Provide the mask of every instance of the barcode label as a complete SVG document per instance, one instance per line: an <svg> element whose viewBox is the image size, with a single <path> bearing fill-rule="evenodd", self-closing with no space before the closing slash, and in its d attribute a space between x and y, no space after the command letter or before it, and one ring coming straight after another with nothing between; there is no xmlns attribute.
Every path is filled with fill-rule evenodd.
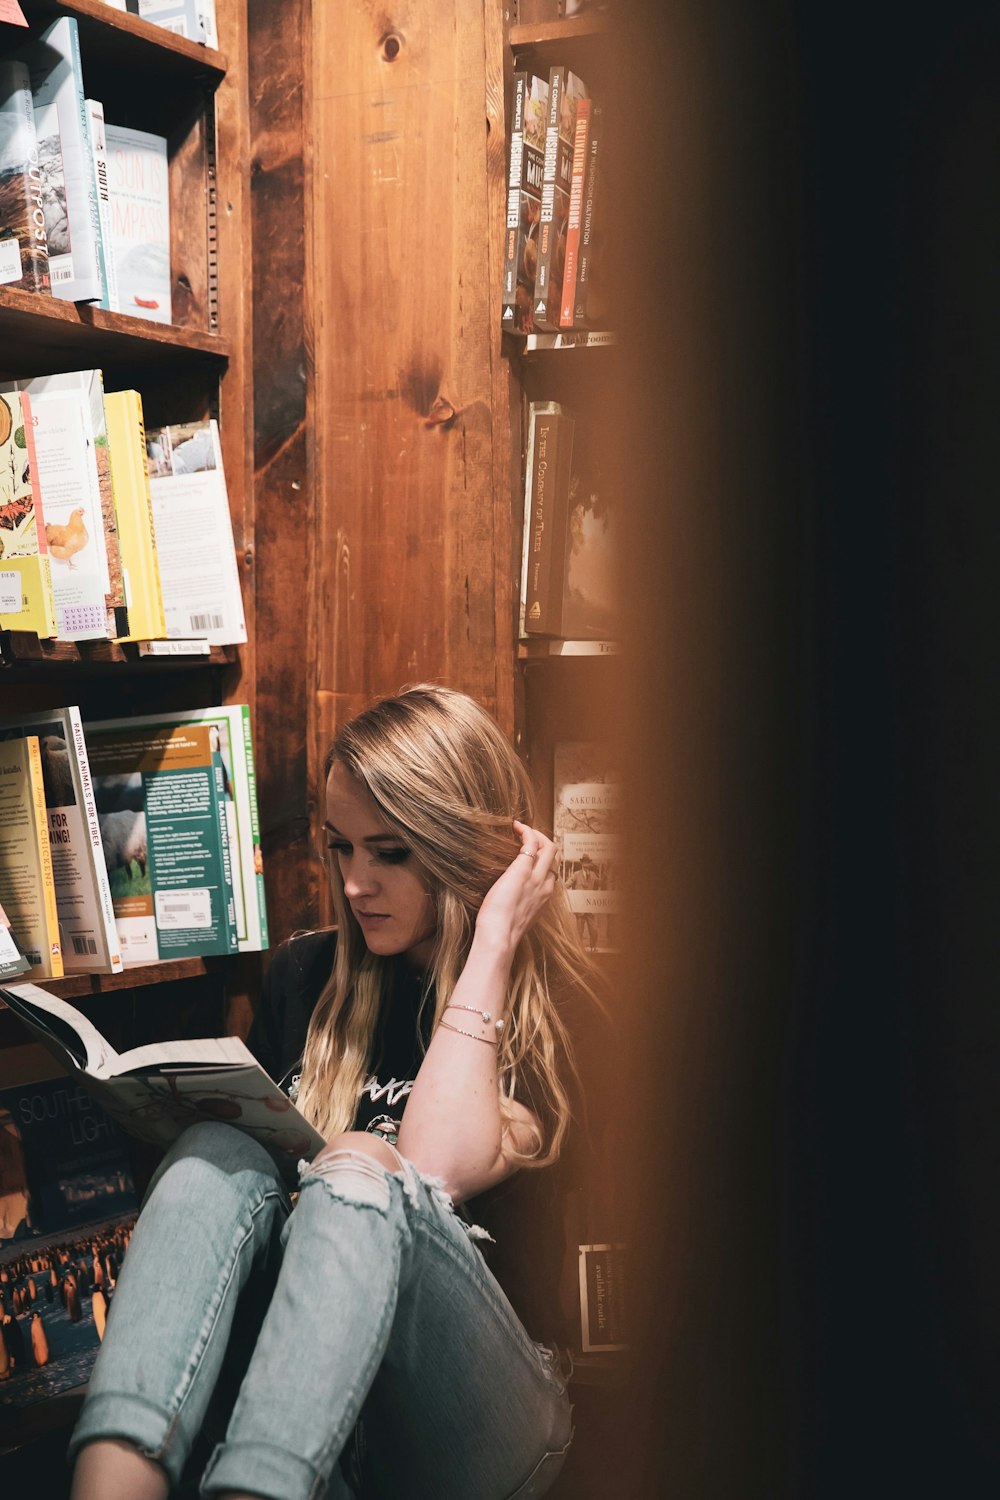
<svg viewBox="0 0 1000 1500"><path fill-rule="evenodd" d="M50 278L53 283L59 284L68 282L73 280L73 270L72 265L68 266L54 267L50 263Z"/></svg>
<svg viewBox="0 0 1000 1500"><path fill-rule="evenodd" d="M207 887L181 891L157 892L154 897L156 926L161 929L197 928L206 929L212 926L211 895Z"/></svg>
<svg viewBox="0 0 1000 1500"><path fill-rule="evenodd" d="M182 18L160 20L155 23L166 29L174 34L186 37L187 33L186 21Z"/></svg>
<svg viewBox="0 0 1000 1500"><path fill-rule="evenodd" d="M7 614L18 614L22 608L22 598L21 579L19 573L8 571L0 571L0 613Z"/></svg>
<svg viewBox="0 0 1000 1500"><path fill-rule="evenodd" d="M25 956L32 967L40 966L42 961L40 950L26 949Z"/></svg>
<svg viewBox="0 0 1000 1500"><path fill-rule="evenodd" d="M71 935L71 943L75 954L79 956L94 956L97 952L97 943L92 937Z"/></svg>
<svg viewBox="0 0 1000 1500"><path fill-rule="evenodd" d="M224 622L223 615L216 613L200 613L189 616L190 628L194 631L215 630L222 629Z"/></svg>
<svg viewBox="0 0 1000 1500"><path fill-rule="evenodd" d="M20 280L22 275L22 268L19 241L15 238L6 238L0 241L0 283L8 283Z"/></svg>

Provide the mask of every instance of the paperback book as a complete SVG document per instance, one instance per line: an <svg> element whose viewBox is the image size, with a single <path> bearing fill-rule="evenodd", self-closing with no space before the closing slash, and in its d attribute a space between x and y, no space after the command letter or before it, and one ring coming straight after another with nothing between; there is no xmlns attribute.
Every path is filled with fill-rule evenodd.
<svg viewBox="0 0 1000 1500"><path fill-rule="evenodd" d="M312 1157L326 1142L296 1109L285 1092L265 1073L242 1041L235 1037L170 1041L145 1045L119 1055L80 1010L33 984L4 985L0 996L80 1085L90 1092L125 1132L152 1144L167 1145L197 1120L223 1121L251 1135L269 1150L291 1183L296 1180L298 1159Z"/></svg>
<svg viewBox="0 0 1000 1500"><path fill-rule="evenodd" d="M31 733L39 739L44 797L64 967L69 972L121 972L122 962L86 744L79 708L67 707L0 717L0 742Z"/></svg>
<svg viewBox="0 0 1000 1500"><path fill-rule="evenodd" d="M574 306L573 327L580 329L590 328L606 320L611 312L608 291L607 248L608 239L606 222L602 228L601 202L603 197L604 137L604 114L602 106L595 103L591 110L587 149L587 159Z"/></svg>
<svg viewBox="0 0 1000 1500"><path fill-rule="evenodd" d="M32 631L42 638L54 637L57 630L50 561L48 554L29 397L15 391L0 397L0 629Z"/></svg>
<svg viewBox="0 0 1000 1500"><path fill-rule="evenodd" d="M142 641L165 636L165 622L146 451L141 398L134 389L107 393L104 404L107 427L107 441L114 509L117 524L128 631L122 638Z"/></svg>
<svg viewBox="0 0 1000 1500"><path fill-rule="evenodd" d="M99 248L99 266L102 284L101 306L112 311L120 310L117 277L112 249L112 216L106 134L106 126L103 104L95 99L86 99L92 156L92 162L100 223Z"/></svg>
<svg viewBox="0 0 1000 1500"><path fill-rule="evenodd" d="M107 122L105 128L111 216L111 254L120 312L163 323L171 323L170 219L167 138Z"/></svg>
<svg viewBox="0 0 1000 1500"><path fill-rule="evenodd" d="M100 1346L121 1266L137 1215L134 1209L121 1217L0 1247L0 1280L3 1308L0 1348L0 1444L23 1442L24 1410L63 1393L80 1389L88 1381ZM0 1142L6 1132L0 1119Z"/></svg>
<svg viewBox="0 0 1000 1500"><path fill-rule="evenodd" d="M247 635L218 427L214 420L173 425L145 431L157 551L167 638L200 637L215 645L244 643Z"/></svg>
<svg viewBox="0 0 1000 1500"><path fill-rule="evenodd" d="M126 964L239 951L228 822L225 807L225 771L216 736L209 724L136 726L134 719L91 722L84 726L93 778L98 817L122 955Z"/></svg>
<svg viewBox="0 0 1000 1500"><path fill-rule="evenodd" d="M627 1323L627 1269L626 1246L619 1243L583 1245L579 1246L579 1279L582 1335L582 1351L586 1353L623 1350L628 1346Z"/></svg>
<svg viewBox="0 0 1000 1500"><path fill-rule="evenodd" d="M14 978L26 972L30 966L17 940L5 911L0 904L0 980Z"/></svg>
<svg viewBox="0 0 1000 1500"><path fill-rule="evenodd" d="M222 763L224 802L230 845L238 946L240 952L262 951L269 945L255 768L249 705L231 704L207 708L134 717L127 722L139 728L173 726L207 726Z"/></svg>
<svg viewBox="0 0 1000 1500"><path fill-rule="evenodd" d="M579 100L587 95L587 88L576 75L562 65L550 69L542 192L539 216L537 263L534 290L533 316L535 329L558 331L560 324L560 302L563 280L577 106Z"/></svg>
<svg viewBox="0 0 1000 1500"><path fill-rule="evenodd" d="M557 868L583 944L591 952L614 951L618 949L617 922L620 909L619 878L620 854L620 780L609 763L607 746L599 742L569 741L557 743L554 750L554 809L553 826Z"/></svg>
<svg viewBox="0 0 1000 1500"><path fill-rule="evenodd" d="M44 529L51 571L58 637L65 640L108 639L109 630L109 602L111 591L95 432L95 411L103 423L103 407L99 375L93 370L37 377L0 387L0 393L20 392L29 397L37 465L37 474L44 505Z"/></svg>
<svg viewBox="0 0 1000 1500"><path fill-rule="evenodd" d="M52 23L20 54L29 67L44 193L44 208L52 295L74 301L99 301L102 294L99 260L100 221L94 179L88 117L85 101L77 20L65 16Z"/></svg>
<svg viewBox="0 0 1000 1500"><path fill-rule="evenodd" d="M577 101L566 234L559 323L561 328L572 328L574 323L576 296L584 207L588 144L593 101L585 96Z"/></svg>
<svg viewBox="0 0 1000 1500"><path fill-rule="evenodd" d="M538 245L538 227L542 185L548 93L548 81L528 71L517 71L514 78L511 139L509 149L508 188L502 308L502 327L511 331L528 334L534 330L533 304Z"/></svg>
<svg viewBox="0 0 1000 1500"><path fill-rule="evenodd" d="M178 35L214 48L218 46L214 0L135 0L135 4L130 6L139 16Z"/></svg>
<svg viewBox="0 0 1000 1500"><path fill-rule="evenodd" d="M51 291L41 172L28 69L22 60L0 59L0 285L46 293Z"/></svg>
<svg viewBox="0 0 1000 1500"><path fill-rule="evenodd" d="M19 939L33 978L61 978L63 967L38 736L30 735L0 741L0 901Z"/></svg>
<svg viewBox="0 0 1000 1500"><path fill-rule="evenodd" d="M533 402L529 404L522 548L521 606L520 627L522 635L557 636L560 632L561 602L567 543L567 508L575 426L573 416L557 402Z"/></svg>

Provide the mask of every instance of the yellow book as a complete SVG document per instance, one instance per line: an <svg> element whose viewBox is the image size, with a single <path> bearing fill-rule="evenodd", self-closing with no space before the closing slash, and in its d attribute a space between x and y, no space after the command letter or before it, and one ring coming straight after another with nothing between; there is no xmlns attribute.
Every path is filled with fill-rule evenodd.
<svg viewBox="0 0 1000 1500"><path fill-rule="evenodd" d="M57 626L50 565L37 474L30 403L26 395L11 391L0 396L0 629L33 631L42 639L56 636Z"/></svg>
<svg viewBox="0 0 1000 1500"><path fill-rule="evenodd" d="M128 615L129 635L120 639L141 640L164 638L166 631L149 480L141 397L134 389L105 394L104 400L113 489Z"/></svg>
<svg viewBox="0 0 1000 1500"><path fill-rule="evenodd" d="M31 967L31 978L60 978L64 973L39 740L33 735L0 740L0 900Z"/></svg>

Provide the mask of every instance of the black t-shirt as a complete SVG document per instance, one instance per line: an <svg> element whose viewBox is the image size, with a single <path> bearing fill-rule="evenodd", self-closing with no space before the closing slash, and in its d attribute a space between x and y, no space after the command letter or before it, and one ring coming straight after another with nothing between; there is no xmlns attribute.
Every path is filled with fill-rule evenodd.
<svg viewBox="0 0 1000 1500"><path fill-rule="evenodd" d="M475 1240L530 1335L540 1341L572 1346L579 1339L574 1311L562 1290L567 1285L566 1194L580 1178L587 1145L581 1098L574 1096L574 1125L559 1161L550 1168L520 1170L494 1188L466 1202L458 1210L466 1220L486 1230L494 1243ZM310 1017L332 969L336 934L325 931L301 934L278 948L266 976L248 1045L267 1072L294 1094ZM423 1000L422 984L400 958L393 966L393 993L384 1013L352 1127L394 1137L423 1055L433 1017L433 997ZM523 1100L545 1121L540 1102L522 1088Z"/></svg>

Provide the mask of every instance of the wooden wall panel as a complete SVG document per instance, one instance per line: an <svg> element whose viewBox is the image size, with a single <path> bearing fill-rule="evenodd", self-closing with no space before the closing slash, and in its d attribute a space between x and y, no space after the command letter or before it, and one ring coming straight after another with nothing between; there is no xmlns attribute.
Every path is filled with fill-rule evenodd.
<svg viewBox="0 0 1000 1500"><path fill-rule="evenodd" d="M317 533L325 580L319 654L319 724L324 737L370 697L428 677L465 689L509 719L511 667L509 609L497 608L498 579L507 580L506 540L497 550L494 474L496 444L491 382L498 347L491 242L501 230L491 215L488 175L487 71L482 0L405 0L386 8L355 2L316 7L313 54L315 169L312 239L316 311ZM498 64L490 65L495 130Z"/></svg>

